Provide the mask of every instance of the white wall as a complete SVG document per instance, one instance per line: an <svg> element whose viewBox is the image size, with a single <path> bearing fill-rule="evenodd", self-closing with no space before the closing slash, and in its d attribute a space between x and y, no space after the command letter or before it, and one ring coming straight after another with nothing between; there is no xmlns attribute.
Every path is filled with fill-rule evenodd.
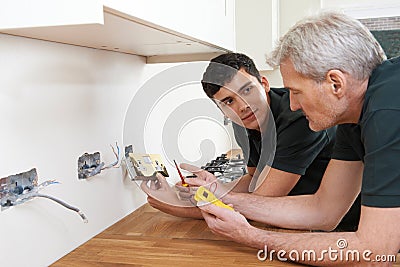
<svg viewBox="0 0 400 267"><path fill-rule="evenodd" d="M144 76L148 77L141 90L151 89L152 93L146 94L145 102L151 102L151 107L146 103L134 102L141 106L134 110L128 109L128 121L141 121L142 114L146 114L145 123L132 124L132 134L123 138L134 144L134 149L138 150L139 145L135 137L138 128L142 129L144 147L147 152L161 154L172 176L167 179L170 183L180 181L175 171L173 161L191 163L197 166L201 166L223 153L238 146L234 138L231 124L223 126L223 115L213 102L208 98L201 87L200 81L209 62L189 62L191 63L147 64L144 69ZM152 85L147 88L148 84Z"/></svg>
<svg viewBox="0 0 400 267"><path fill-rule="evenodd" d="M307 16L315 14L319 12L321 8L321 0L298 0L294 1L292 0L279 0L279 37L284 35L296 22ZM283 87L283 82L280 74L279 69L269 71L263 71L261 75L265 75L268 79L272 87Z"/></svg>
<svg viewBox="0 0 400 267"><path fill-rule="evenodd" d="M52 195L82 209L90 221L85 225L77 214L47 199L36 199L22 205L11 208L0 213L0 257L2 266L46 266L120 219L144 203L145 197L138 187L127 178L123 177L121 168L106 170L99 175L88 180L77 180L77 158L85 152L92 153L99 150L105 163L114 162L114 156L109 145L118 141L122 147L122 126L128 104L143 79L142 74L146 59L140 57L52 43L5 35L0 35L0 121L1 125L0 138L0 178L36 167L39 175L39 183L49 179L56 179L62 184L49 186L41 192Z"/></svg>
<svg viewBox="0 0 400 267"><path fill-rule="evenodd" d="M77 158L84 153L100 152L105 163L114 162L114 156L109 145L117 141L123 151L123 133L125 116L131 101L145 84L160 72L180 64L147 65L142 57L29 39L0 34L0 122L2 126L0 133L0 178L37 168L40 183L49 179L55 179L62 184L48 186L41 192L61 199L83 211L89 219L89 224L84 224L78 215L47 199L35 199L24 204L0 212L0 257L2 266L47 266L145 203L145 194L126 175L121 168L105 170L100 175L84 180L77 180ZM201 155L201 140L210 138L217 148L212 156L221 154L231 148L229 132L219 126L222 122L222 116L217 109L218 114L216 123L201 119L181 126L181 134L178 140L172 140L184 156L193 161ZM146 141L147 152L163 154L161 135L164 116L190 99L204 99L210 104L198 83L171 94L167 102L153 100L156 113L149 114L147 129L137 129L134 121L128 123L129 127L138 130L140 138ZM171 165L167 165L173 177L177 178ZM161 89L167 92L170 88Z"/></svg>

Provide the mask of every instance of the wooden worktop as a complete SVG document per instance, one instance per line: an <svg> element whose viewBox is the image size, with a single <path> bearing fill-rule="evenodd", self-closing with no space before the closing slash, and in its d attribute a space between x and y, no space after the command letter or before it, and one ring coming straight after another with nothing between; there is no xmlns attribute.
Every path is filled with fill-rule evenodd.
<svg viewBox="0 0 400 267"><path fill-rule="evenodd" d="M225 240L221 237L214 235L203 220L180 218L169 215L152 208L149 204L145 204L137 210L90 240L56 262L51 266L162 266L263 266L301 266L293 263L275 261L259 261L257 257L258 250ZM400 266L397 262L394 266Z"/></svg>

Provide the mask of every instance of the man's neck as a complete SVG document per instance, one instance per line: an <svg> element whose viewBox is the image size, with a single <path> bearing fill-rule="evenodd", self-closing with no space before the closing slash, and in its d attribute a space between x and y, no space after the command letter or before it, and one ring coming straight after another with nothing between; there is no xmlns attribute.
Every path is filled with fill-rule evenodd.
<svg viewBox="0 0 400 267"><path fill-rule="evenodd" d="M357 123L359 122L365 99L365 97L368 86L369 79L367 79L363 81L354 81L351 87L352 87L352 92L349 98L349 103L348 108L343 119L345 121L342 123Z"/></svg>

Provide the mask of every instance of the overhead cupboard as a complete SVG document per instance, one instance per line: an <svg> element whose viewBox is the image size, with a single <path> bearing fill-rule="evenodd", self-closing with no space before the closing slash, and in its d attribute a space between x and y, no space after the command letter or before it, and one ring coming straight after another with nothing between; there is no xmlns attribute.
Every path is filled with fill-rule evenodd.
<svg viewBox="0 0 400 267"><path fill-rule="evenodd" d="M8 34L85 47L107 50L136 55L145 56L148 63L207 60L221 53L235 50L234 19L234 0L171 0L167 1L159 0L132 0L128 1L112 0L89 0L85 1L71 0L38 0L34 1L20 0L4 0L0 12L0 32Z"/></svg>

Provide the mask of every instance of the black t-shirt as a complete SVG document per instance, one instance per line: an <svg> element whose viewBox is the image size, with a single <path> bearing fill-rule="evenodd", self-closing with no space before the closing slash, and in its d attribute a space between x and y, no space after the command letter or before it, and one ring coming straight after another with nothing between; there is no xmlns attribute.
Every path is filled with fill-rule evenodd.
<svg viewBox="0 0 400 267"><path fill-rule="evenodd" d="M311 194L316 192L319 187L322 178L327 165L329 162L334 144L335 134L335 128L332 128L318 132L314 132L309 128L307 120L301 111L294 112L290 110L289 97L289 91L284 88L271 88L269 93L270 99L270 108L274 118L276 133L276 149L272 159L269 152L272 148L270 146L269 140L273 139L270 132L266 130L264 134L262 144L260 131L248 129L244 132L244 128L236 124L233 125L236 141L242 149L248 167L256 167L259 172L266 166L268 162L272 163L271 167L283 171L301 175L301 177L295 187L290 191L289 195ZM269 125L268 129L272 129Z"/></svg>
<svg viewBox="0 0 400 267"><path fill-rule="evenodd" d="M400 56L384 62L374 70L369 80L368 87L366 92L361 115L358 124L344 124L339 126L337 132L337 140L332 157L336 159L350 161L357 161L362 160L364 164L364 168L361 192L361 201L362 205L374 207L400 207L400 170L399 166L400 152Z"/></svg>

